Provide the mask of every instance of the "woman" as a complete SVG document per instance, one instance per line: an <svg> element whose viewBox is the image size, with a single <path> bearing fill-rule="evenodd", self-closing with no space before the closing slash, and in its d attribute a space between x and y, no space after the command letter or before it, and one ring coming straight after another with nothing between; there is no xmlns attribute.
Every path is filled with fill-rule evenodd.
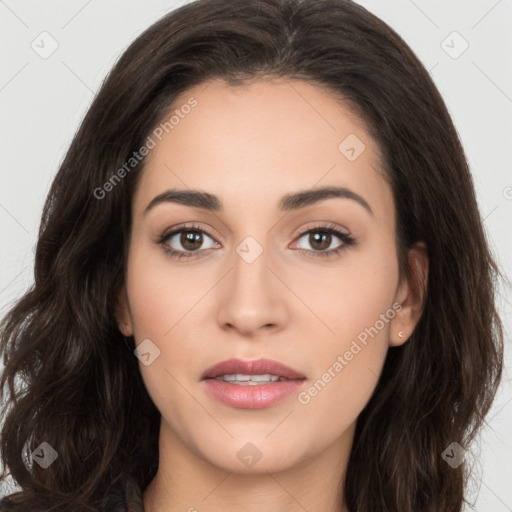
<svg viewBox="0 0 512 512"><path fill-rule="evenodd" d="M502 370L502 326L494 303L495 280L499 273L488 248L466 159L446 107L424 67L396 33L360 6L344 0L273 0L253 1L198 0L173 11L144 32L123 54L96 96L56 176L45 205L35 259L35 284L3 320L1 344L5 367L1 383L6 396L1 448L3 463L22 491L1 501L2 510L243 510L401 511L461 511L468 474L464 456L494 398Z"/></svg>

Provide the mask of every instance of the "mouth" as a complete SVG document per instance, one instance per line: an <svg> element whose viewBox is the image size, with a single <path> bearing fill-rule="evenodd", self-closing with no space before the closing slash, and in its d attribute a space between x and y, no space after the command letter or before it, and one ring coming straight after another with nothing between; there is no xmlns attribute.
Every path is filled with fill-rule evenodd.
<svg viewBox="0 0 512 512"><path fill-rule="evenodd" d="M202 374L201 378L210 396L224 404L232 407L246 409L259 409L272 405L288 396L302 387L306 379L305 375L279 362L268 359L262 359L251 361L245 361L238 359L231 359L217 364L209 368Z"/></svg>
<svg viewBox="0 0 512 512"><path fill-rule="evenodd" d="M269 381L305 379L305 375L277 361L262 358L262 359L245 361L240 359L232 359L221 362L207 369L201 376L201 380L208 379L220 378L230 382L243 383L251 382L256 384L259 382Z"/></svg>

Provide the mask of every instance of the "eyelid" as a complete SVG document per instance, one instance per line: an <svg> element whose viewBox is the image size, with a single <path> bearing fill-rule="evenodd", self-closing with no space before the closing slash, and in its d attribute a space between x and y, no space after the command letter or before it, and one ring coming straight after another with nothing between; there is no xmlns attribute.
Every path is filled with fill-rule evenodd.
<svg viewBox="0 0 512 512"><path fill-rule="evenodd" d="M292 244L297 245L299 240L308 233L317 232L324 232L333 235L341 241L340 245L333 249L318 251L309 250L298 247L293 249L315 258L320 257L324 257L337 256L343 251L352 246L358 246L358 241L355 237L351 235L349 230L342 228L337 225L328 222L321 225L318 225L302 228L300 234L296 236Z"/></svg>
<svg viewBox="0 0 512 512"><path fill-rule="evenodd" d="M215 234L207 228L192 223L192 224L185 223L174 226L168 230L165 230L159 238L169 238L170 235L173 235L182 230L190 229L204 232L214 239L224 237ZM324 224L305 227L300 229L296 237L299 237L312 230L317 229L331 229L342 232L345 236L352 236L348 229L326 221Z"/></svg>
<svg viewBox="0 0 512 512"><path fill-rule="evenodd" d="M179 224L170 228L166 230L158 237L158 241L168 240L177 233L187 230L194 230L206 233L208 236L216 241L217 238L224 238L215 234L208 228L192 223L192 224L185 223L183 224Z"/></svg>
<svg viewBox="0 0 512 512"><path fill-rule="evenodd" d="M313 251L305 249L294 249L302 252L311 253L315 256L325 256L334 255L342 250L347 246L356 245L358 241L351 234L349 230L327 221L320 225L318 224L302 228L294 238L292 244L297 242L301 237L310 232L319 231L325 231L330 233L341 240L341 244L338 248L325 251ZM203 232L212 239L214 243L218 244L217 235L212 234L209 229L193 223L184 223L172 227L159 236L156 242L159 245L164 245L178 233L186 230ZM195 251L186 251L173 249L168 247L163 247L166 252L171 253L171 257L202 257L207 249Z"/></svg>
<svg viewBox="0 0 512 512"><path fill-rule="evenodd" d="M345 228L339 226L328 221L327 220L324 224L320 225L315 225L303 228L302 227L297 236L298 238L305 234L313 230L330 229L341 232L346 236L352 236L349 230Z"/></svg>

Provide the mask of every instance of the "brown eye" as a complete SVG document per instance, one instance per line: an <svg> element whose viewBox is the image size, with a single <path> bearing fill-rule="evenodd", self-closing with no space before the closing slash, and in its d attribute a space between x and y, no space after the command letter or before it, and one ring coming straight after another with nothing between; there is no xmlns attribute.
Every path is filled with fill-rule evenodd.
<svg viewBox="0 0 512 512"><path fill-rule="evenodd" d="M309 238L308 240L312 248L316 250L324 250L328 249L331 244L332 235L329 233L317 232L313 232L309 234Z"/></svg>
<svg viewBox="0 0 512 512"><path fill-rule="evenodd" d="M343 245L348 236L341 232L332 233L332 230L328 230L315 228L303 234L299 239L306 239L310 247L306 247L307 250L316 251L316 252L334 250ZM336 244L336 238L341 241ZM335 248L331 247L334 241Z"/></svg>
<svg viewBox="0 0 512 512"><path fill-rule="evenodd" d="M163 245L166 251L177 257L183 257L192 256L194 252L200 252L204 249L208 249L213 247L217 247L218 243L208 233L202 229L194 227L182 227L171 232L165 235L160 239L159 243Z"/></svg>
<svg viewBox="0 0 512 512"><path fill-rule="evenodd" d="M312 228L303 232L294 243L294 248L298 248L301 252L305 252L315 256L333 256L338 254L343 250L357 243L355 238L348 234L332 226L327 226ZM302 239L306 240L309 247L300 247ZM338 243L335 242L338 238Z"/></svg>
<svg viewBox="0 0 512 512"><path fill-rule="evenodd" d="M203 237L201 232L189 230L188 231L182 230L180 238L180 242L183 248L187 250L194 251L200 248L203 242Z"/></svg>

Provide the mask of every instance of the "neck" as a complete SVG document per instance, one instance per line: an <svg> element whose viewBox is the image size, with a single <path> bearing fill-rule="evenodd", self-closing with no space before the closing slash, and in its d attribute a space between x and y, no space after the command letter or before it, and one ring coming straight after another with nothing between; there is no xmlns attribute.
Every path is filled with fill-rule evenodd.
<svg viewBox="0 0 512 512"><path fill-rule="evenodd" d="M159 465L157 473L143 493L144 512L198 512L206 509L210 512L232 512L242 510L246 512L279 512L285 510L289 512L303 512L307 510L321 510L327 512L349 512L344 503L342 488L354 433L354 424L324 451L298 461L289 467L275 471L271 469L256 471L257 465L249 472L241 473L239 469L221 468L201 457L177 437L162 417L159 444Z"/></svg>

